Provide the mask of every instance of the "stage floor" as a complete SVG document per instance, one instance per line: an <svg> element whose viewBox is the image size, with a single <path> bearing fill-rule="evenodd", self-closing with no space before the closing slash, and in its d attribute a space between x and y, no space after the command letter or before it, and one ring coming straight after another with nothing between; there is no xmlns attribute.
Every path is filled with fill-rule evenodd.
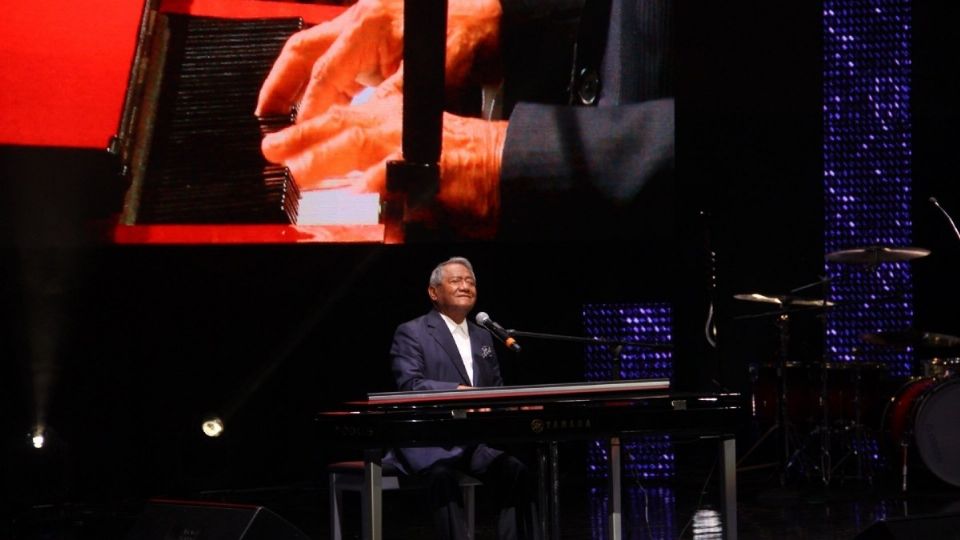
<svg viewBox="0 0 960 540"><path fill-rule="evenodd" d="M850 460L835 467L828 486L811 471L801 471L799 466L791 467L783 485L778 464L746 463L738 474L738 532L741 539L811 540L828 539L852 539L878 520L911 516L917 527L930 526L927 516L952 513L951 527L940 532L960 534L960 489L917 469L906 492L901 492L897 475L884 470L870 471ZM712 451L708 444L674 448L672 470L665 478L641 480L627 473L624 483L624 539L699 539L722 538L718 523L719 501ZM10 522L10 539L111 539L126 540L144 505L142 500L92 504L84 501L25 509ZM249 487L167 495L176 498L261 506L286 519L314 540L329 539L327 479L319 477L282 485ZM561 448L561 537L565 539L605 539L605 493L603 479L587 474L586 451L581 448ZM385 492L384 497L384 538L406 540L434 537L427 510L417 492ZM478 493L477 540L495 539L496 509L481 487ZM359 538L359 497L348 491L345 495L345 538ZM923 531L911 537L930 538L928 531Z"/></svg>

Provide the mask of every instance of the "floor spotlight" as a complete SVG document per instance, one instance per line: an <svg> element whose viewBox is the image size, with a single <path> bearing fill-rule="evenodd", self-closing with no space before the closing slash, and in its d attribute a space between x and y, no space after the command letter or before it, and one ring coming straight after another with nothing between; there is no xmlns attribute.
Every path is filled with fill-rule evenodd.
<svg viewBox="0 0 960 540"><path fill-rule="evenodd" d="M46 440L43 428L38 426L30 434L30 440L33 447L37 449L40 449L44 447Z"/></svg>
<svg viewBox="0 0 960 540"><path fill-rule="evenodd" d="M224 430L224 422L218 417L211 417L203 421L202 425L202 429L205 435L209 437L219 437Z"/></svg>

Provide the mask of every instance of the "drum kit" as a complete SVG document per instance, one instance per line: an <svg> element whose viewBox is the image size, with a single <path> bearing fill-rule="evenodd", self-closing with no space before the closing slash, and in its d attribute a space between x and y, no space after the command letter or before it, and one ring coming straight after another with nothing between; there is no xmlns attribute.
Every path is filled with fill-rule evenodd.
<svg viewBox="0 0 960 540"><path fill-rule="evenodd" d="M894 474L902 491L906 491L909 472L920 469L953 486L960 486L960 353L960 337L921 331L889 331L861 334L858 339L871 347L914 352L923 362L923 373L898 379L890 374L883 363L854 361L838 362L791 362L790 339L791 317L803 311L821 313L844 305L825 299L828 279L793 290L788 296L751 293L733 295L736 300L773 307L760 316L775 316L780 337L777 360L771 364L751 366L751 405L754 418L766 430L740 460L741 471L748 457L768 440L776 440L778 458L776 464L782 486L798 478L830 484L838 478L862 480L872 484L885 472ZM871 269L882 263L910 261L930 254L928 250L917 248L868 247L827 253L827 262L864 265ZM819 285L823 287L823 299L794 296L798 291Z"/></svg>

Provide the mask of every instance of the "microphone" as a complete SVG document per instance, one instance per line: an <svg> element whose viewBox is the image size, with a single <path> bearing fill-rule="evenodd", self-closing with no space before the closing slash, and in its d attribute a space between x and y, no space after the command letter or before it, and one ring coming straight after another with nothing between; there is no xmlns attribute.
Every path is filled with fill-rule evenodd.
<svg viewBox="0 0 960 540"><path fill-rule="evenodd" d="M958 239L960 239L960 232L957 227L953 220L949 214L939 203L936 198L931 196L928 200L943 214L952 228L954 232Z"/></svg>
<svg viewBox="0 0 960 540"><path fill-rule="evenodd" d="M487 313L483 312L478 312L475 319L477 324L484 327L502 341L511 350L515 352L520 352L521 348L517 342L509 333L506 329L491 319Z"/></svg>

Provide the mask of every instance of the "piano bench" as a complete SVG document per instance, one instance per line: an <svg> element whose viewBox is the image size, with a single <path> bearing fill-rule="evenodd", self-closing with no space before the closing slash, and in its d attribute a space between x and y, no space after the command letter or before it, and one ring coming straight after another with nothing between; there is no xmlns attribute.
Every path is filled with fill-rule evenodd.
<svg viewBox="0 0 960 540"><path fill-rule="evenodd" d="M364 473L364 461L345 461L328 464L331 540L342 540L342 491L362 492ZM478 479L460 473L458 480L462 491L469 538L475 538L476 501L475 496L475 488L483 483ZM417 489L426 489L426 485L413 476L405 475L390 464L384 464L382 470L382 491Z"/></svg>

